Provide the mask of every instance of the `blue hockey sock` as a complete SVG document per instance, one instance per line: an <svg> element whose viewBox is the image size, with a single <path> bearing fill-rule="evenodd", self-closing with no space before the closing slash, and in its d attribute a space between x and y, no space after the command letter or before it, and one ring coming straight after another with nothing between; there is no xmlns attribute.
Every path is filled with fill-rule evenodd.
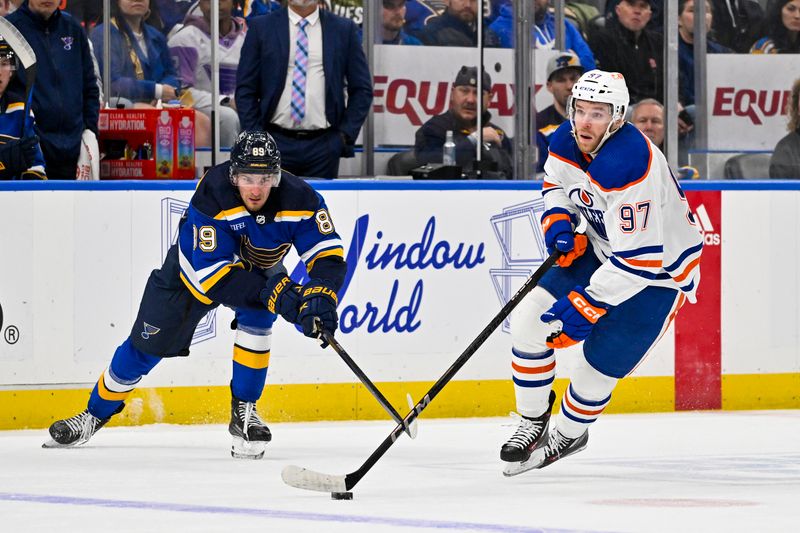
<svg viewBox="0 0 800 533"><path fill-rule="evenodd" d="M88 410L94 416L101 419L109 418L115 412L134 389L141 379L146 374L161 361L161 357L146 354L134 348L128 338L117 349L108 368L103 372L91 393L88 403Z"/></svg>
<svg viewBox="0 0 800 533"><path fill-rule="evenodd" d="M256 402L261 396L266 380L270 356L271 334L258 334L254 329L252 333L244 330L237 328L233 354L233 370L231 386L232 392L235 397L246 402Z"/></svg>

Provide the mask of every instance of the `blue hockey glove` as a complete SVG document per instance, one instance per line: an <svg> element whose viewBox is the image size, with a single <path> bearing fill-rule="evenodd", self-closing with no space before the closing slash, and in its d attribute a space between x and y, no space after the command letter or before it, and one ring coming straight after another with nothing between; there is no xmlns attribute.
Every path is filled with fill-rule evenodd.
<svg viewBox="0 0 800 533"><path fill-rule="evenodd" d="M573 235L573 225L577 225L578 221L576 215L563 208L553 208L543 213L541 221L547 249L551 255L556 249L564 254L556 261L560 267L569 267L574 260L583 255L587 247L588 240L584 234Z"/></svg>
<svg viewBox="0 0 800 533"><path fill-rule="evenodd" d="M34 135L20 139L15 139L0 145L0 161L3 165L3 175L14 176L18 176L32 166L37 155L38 137Z"/></svg>
<svg viewBox="0 0 800 533"><path fill-rule="evenodd" d="M558 320L562 322L562 329L550 335L545 342L549 348L565 348L576 344L587 338L596 322L607 313L609 306L590 297L582 287L576 286L572 292L556 301L552 307L542 314L540 318L543 322L548 323Z"/></svg>
<svg viewBox="0 0 800 533"><path fill-rule="evenodd" d="M287 321L294 324L298 323L298 314L301 301L300 291L302 286L294 282L285 274L281 273L268 278L265 288L260 291L260 299L266 306L269 311L280 315Z"/></svg>
<svg viewBox="0 0 800 533"><path fill-rule="evenodd" d="M312 280L302 288L301 298L302 298L298 316L298 323L302 328L305 336L316 338L322 333L318 329L318 321L324 331L333 334L338 327L338 316L336 308L338 304L338 298L335 292L318 280Z"/></svg>

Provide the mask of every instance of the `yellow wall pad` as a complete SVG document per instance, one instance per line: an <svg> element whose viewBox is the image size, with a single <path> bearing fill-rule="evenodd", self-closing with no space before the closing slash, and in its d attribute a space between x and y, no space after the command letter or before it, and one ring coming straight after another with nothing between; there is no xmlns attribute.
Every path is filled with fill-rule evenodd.
<svg viewBox="0 0 800 533"><path fill-rule="evenodd" d="M722 409L727 410L768 409L800 409L800 373L783 373L779 374L770 374L722 375Z"/></svg>
<svg viewBox="0 0 800 533"><path fill-rule="evenodd" d="M258 405L259 411L266 420L274 422L336 420L388 420L389 416L366 389L359 383L336 384L268 385ZM134 425L156 423L196 424L203 423L228 423L230 413L230 392L227 386L208 387L173 387L136 389L129 398L125 410L113 419L110 425ZM90 389L81 389L0 391L0 429L46 428L55 420L73 415L85 409ZM423 413L424 418L505 416L515 407L511 380L451 381ZM674 387L672 377L627 378L619 383L606 412L614 413L671 411L674 407ZM392 383L375 384L403 417L409 412L405 394L410 393L415 404L430 388L433 383L425 382ZM560 379L553 385L560 399L567 384L566 380Z"/></svg>

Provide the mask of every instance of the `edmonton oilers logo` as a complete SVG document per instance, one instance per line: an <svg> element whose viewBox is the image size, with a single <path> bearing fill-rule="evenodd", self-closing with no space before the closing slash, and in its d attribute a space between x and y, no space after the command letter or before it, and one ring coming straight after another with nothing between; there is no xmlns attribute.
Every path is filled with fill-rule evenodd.
<svg viewBox="0 0 800 533"><path fill-rule="evenodd" d="M581 204L588 208L592 207L594 203L593 195L583 189L575 189L570 192L570 197L577 205ZM576 201L576 195L579 201Z"/></svg>

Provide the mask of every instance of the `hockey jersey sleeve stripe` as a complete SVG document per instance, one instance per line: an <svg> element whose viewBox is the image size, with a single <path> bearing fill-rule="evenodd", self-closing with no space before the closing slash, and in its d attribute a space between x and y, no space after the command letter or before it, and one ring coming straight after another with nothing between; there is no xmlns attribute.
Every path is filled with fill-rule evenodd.
<svg viewBox="0 0 800 533"><path fill-rule="evenodd" d="M619 251L614 251L613 254L618 257L622 258L626 258L635 257L640 255L651 254L659 254L663 253L663 245L658 245L656 246L648 246L635 249L631 250Z"/></svg>
<svg viewBox="0 0 800 533"><path fill-rule="evenodd" d="M343 260L344 258L343 248L334 248L329 250L325 250L321 252L312 258L307 264L307 271L310 272L313 267L315 262L319 259L326 257L334 256L341 257Z"/></svg>
<svg viewBox="0 0 800 533"><path fill-rule="evenodd" d="M22 110L24 109L24 102L16 102L14 103L10 103L7 107L5 113L11 113L15 111Z"/></svg>
<svg viewBox="0 0 800 533"><path fill-rule="evenodd" d="M662 265L662 260L645 260L629 258L620 258L623 262L630 265L634 267L650 268L654 268L661 269Z"/></svg>
<svg viewBox="0 0 800 533"><path fill-rule="evenodd" d="M192 295L198 300L206 305L210 305L214 302L199 292L191 283L187 278L183 272L180 272L180 278L184 283Z"/></svg>
<svg viewBox="0 0 800 533"><path fill-rule="evenodd" d="M543 191L549 189L560 188L560 185L550 182L549 182L545 180L542 185Z"/></svg>
<svg viewBox="0 0 800 533"><path fill-rule="evenodd" d="M313 211L291 211L287 210L285 211L279 211L275 216L275 222L299 222L308 219L315 215Z"/></svg>
<svg viewBox="0 0 800 533"><path fill-rule="evenodd" d="M324 240L318 243L309 249L300 256L300 259L308 265L308 263L315 255L324 250L335 248L339 248L343 250L343 242L338 238Z"/></svg>
<svg viewBox="0 0 800 533"><path fill-rule="evenodd" d="M228 264L219 269L216 273L201 282L201 287L203 292L207 292L221 279L229 273L231 269L236 268L243 268L244 266L240 260L239 262Z"/></svg>
<svg viewBox="0 0 800 533"><path fill-rule="evenodd" d="M613 255L609 260L614 266L623 271L646 279L652 280L656 278L656 273L642 270L630 267L624 264L618 259Z"/></svg>
<svg viewBox="0 0 800 533"><path fill-rule="evenodd" d="M216 220L220 220L225 219L231 221L248 216L249 216L249 212L247 210L244 206L240 206L235 208L227 210L223 210L213 217Z"/></svg>
<svg viewBox="0 0 800 533"><path fill-rule="evenodd" d="M671 272L677 269L690 256L696 253L701 251L703 247L703 242L695 246L689 248L682 252L676 261L664 268L666 271Z"/></svg>
<svg viewBox="0 0 800 533"><path fill-rule="evenodd" d="M677 276L674 276L674 280L679 283L685 280L698 265L700 261L700 257L698 257L689 263L682 273Z"/></svg>

